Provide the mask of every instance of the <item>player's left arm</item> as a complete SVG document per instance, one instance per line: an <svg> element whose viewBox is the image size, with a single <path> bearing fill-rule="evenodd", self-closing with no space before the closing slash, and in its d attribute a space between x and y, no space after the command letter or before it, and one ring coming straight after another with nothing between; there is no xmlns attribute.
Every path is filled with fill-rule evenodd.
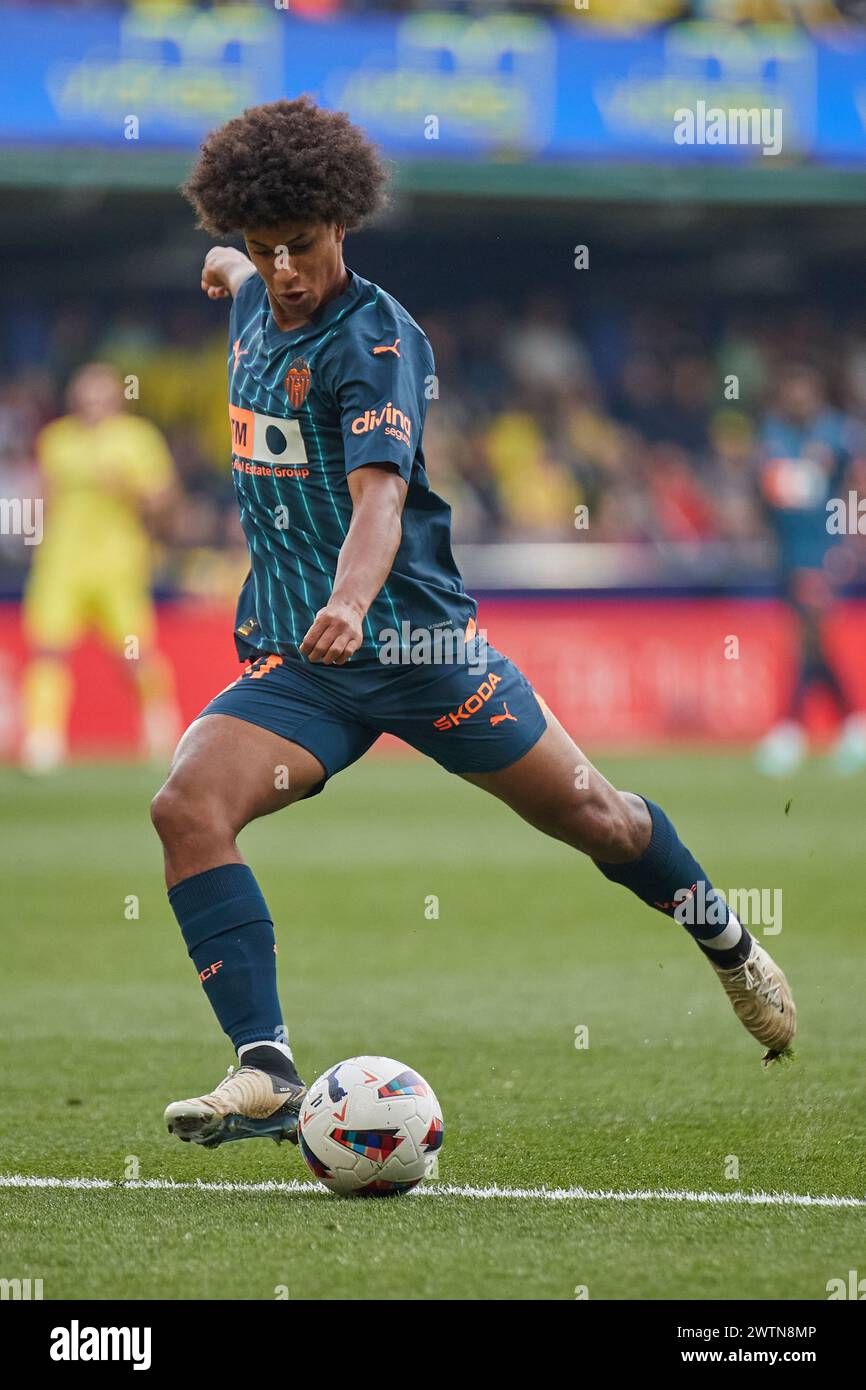
<svg viewBox="0 0 866 1390"><path fill-rule="evenodd" d="M384 463L358 466L347 477L353 506L352 519L338 558L333 589L328 604L321 609L300 645L300 652L312 661L327 664L344 664L363 642L363 619L389 574L399 547L402 533L402 513L408 486L393 465Z"/></svg>

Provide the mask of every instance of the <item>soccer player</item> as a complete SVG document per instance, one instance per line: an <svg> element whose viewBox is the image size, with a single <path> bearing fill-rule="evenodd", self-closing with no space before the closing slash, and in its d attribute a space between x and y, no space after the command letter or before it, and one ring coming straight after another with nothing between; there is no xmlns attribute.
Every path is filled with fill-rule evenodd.
<svg viewBox="0 0 866 1390"><path fill-rule="evenodd" d="M254 819L321 792L327 780L357 759L387 730L508 805L530 824L589 856L608 879L629 888L651 907L680 918L722 983L740 1020L773 1060L790 1050L796 1011L784 974L729 910L662 810L644 797L616 790L596 771L518 669L476 632L476 604L465 592L449 546L450 507L429 488L421 440L435 364L426 335L398 302L343 264L344 233L372 217L383 202L385 178L376 150L348 118L303 98L251 108L208 137L185 189L205 230L217 237L242 232L247 252L215 247L206 256L201 287L212 298L231 297L228 366L233 476L250 555L250 573L240 596L234 636L247 671L213 700L185 733L151 812L164 848L169 898L203 987L240 1063L210 1094L170 1103L164 1114L171 1133L208 1146L260 1134L293 1139L304 1089L287 1040L276 989L274 928L263 896L235 841L240 830Z"/></svg>
<svg viewBox="0 0 866 1390"><path fill-rule="evenodd" d="M64 761L72 682L68 656L86 631L95 629L134 680L141 706L147 752L154 756L168 756L180 727L169 664L156 647L154 611L150 593L152 559L149 520L162 515L173 495L174 465L162 435L151 422L126 412L122 383L111 365L92 361L72 377L67 391L70 413L44 427L37 440L36 449L46 496L45 531L28 576L24 607L25 630L33 654L24 679L24 732L21 763L29 772L50 772Z"/></svg>
<svg viewBox="0 0 866 1390"><path fill-rule="evenodd" d="M828 525L828 501L844 497L846 477L853 459L864 452L862 430L848 417L828 405L820 373L806 364L790 363L780 377L775 408L763 423L759 483L766 514L776 537L784 596L796 622L797 662L796 676L784 718L769 731L757 749L756 764L768 776L785 776L795 771L807 754L808 742L802 721L806 697L813 687L823 686L834 700L840 719L840 729L831 755L836 770L845 776L866 767L866 714L856 708L841 682L825 649L822 626L835 600L833 577L827 563L832 549L841 542Z"/></svg>

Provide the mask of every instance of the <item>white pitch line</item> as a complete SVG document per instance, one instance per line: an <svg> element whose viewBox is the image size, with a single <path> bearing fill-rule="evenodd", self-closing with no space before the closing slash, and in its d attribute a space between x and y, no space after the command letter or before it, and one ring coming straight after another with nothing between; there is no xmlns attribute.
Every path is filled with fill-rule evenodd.
<svg viewBox="0 0 866 1390"><path fill-rule="evenodd" d="M593 1190L580 1187L562 1188L523 1188L491 1186L479 1187L430 1182L408 1194L414 1197L460 1197L475 1199L610 1202L678 1202L705 1205L737 1205L848 1208L866 1208L866 1197L734 1191L724 1192L665 1189L653 1190ZM46 1176L0 1175L0 1188L15 1189L114 1190L141 1190L304 1195L327 1192L320 1183L298 1180L251 1182L179 1182L169 1179L157 1179L118 1181L95 1178L62 1178Z"/></svg>

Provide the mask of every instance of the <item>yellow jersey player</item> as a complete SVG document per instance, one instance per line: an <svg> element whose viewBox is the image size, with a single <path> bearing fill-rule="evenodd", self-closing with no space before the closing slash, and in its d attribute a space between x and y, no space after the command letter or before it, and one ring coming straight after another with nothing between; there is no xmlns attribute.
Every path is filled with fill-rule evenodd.
<svg viewBox="0 0 866 1390"><path fill-rule="evenodd" d="M171 669L155 646L155 617L150 588L153 563L149 522L164 512L174 490L175 472L166 441L153 423L126 412L122 383L112 366L95 361L79 369L68 388L69 414L50 423L39 435L36 446L45 498L45 529L28 577L24 607L25 631L32 653L24 684L22 763L33 772L50 771L64 762L68 716L72 695L71 652L87 631L97 632L136 683L142 710L147 753L157 756L171 749L178 725Z"/></svg>

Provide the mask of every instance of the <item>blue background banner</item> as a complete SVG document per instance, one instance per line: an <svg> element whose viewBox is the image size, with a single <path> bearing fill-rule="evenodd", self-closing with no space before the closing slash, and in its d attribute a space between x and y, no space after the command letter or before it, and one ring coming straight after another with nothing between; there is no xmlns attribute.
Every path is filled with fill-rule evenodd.
<svg viewBox="0 0 866 1390"><path fill-rule="evenodd" d="M128 146L133 116L140 146L188 149L211 128L251 104L308 91L329 105L347 109L393 156L420 159L719 161L776 163L804 159L844 164L866 163L866 36L846 30L816 37L794 27L737 29L693 22L634 37L612 37L579 20L560 25L531 17L436 14L304 22L284 11L240 6L211 11L154 9L71 14L62 9L0 11L0 143L5 144ZM755 145L676 144L674 111L701 103L720 108L770 108L783 114L783 150L777 159L765 158Z"/></svg>

